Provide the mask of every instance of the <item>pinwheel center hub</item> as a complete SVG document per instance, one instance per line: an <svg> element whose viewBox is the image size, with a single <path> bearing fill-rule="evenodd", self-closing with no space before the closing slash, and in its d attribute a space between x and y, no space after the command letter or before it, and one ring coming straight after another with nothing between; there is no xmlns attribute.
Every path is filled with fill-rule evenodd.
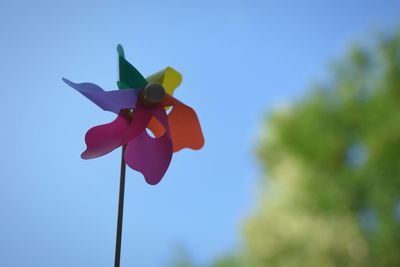
<svg viewBox="0 0 400 267"><path fill-rule="evenodd" d="M142 90L141 97L143 101L147 104L153 105L154 104L158 104L162 102L166 96L166 92L164 88L160 83L153 82L148 84L147 84L145 88Z"/></svg>

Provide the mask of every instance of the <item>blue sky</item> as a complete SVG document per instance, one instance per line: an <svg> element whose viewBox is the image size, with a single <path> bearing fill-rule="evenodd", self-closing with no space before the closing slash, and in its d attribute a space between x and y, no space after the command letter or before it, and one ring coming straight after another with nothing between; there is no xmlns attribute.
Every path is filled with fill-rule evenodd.
<svg viewBox="0 0 400 267"><path fill-rule="evenodd" d="M86 161L79 158L85 147L84 134L90 127L111 121L114 115L101 110L63 83L60 77L66 77L76 82L93 82L107 89L116 89L117 71L116 44L124 44L126 57L146 76L170 64L183 74L184 80L175 96L195 108L202 124L207 144L201 151L184 150L175 155L169 170L161 183L155 187L147 185L139 173L127 170L122 266L166 266L182 245L196 261L205 264L239 246L241 224L257 201L257 180L260 175L253 152L265 113L300 97L313 80L324 78L331 62L344 54L349 45L356 41L368 41L377 31L392 31L399 22L400 2L394 0L380 1L167 1L9 1L1 0L0 5L0 76L2 84L0 91L1 132L0 201L0 266L13 267L38 266L112 266L114 254L120 150L98 159Z"/></svg>

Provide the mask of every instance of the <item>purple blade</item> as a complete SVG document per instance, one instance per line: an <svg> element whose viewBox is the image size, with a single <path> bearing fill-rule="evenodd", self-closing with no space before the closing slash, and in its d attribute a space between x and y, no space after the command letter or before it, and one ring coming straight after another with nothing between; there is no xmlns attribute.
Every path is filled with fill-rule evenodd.
<svg viewBox="0 0 400 267"><path fill-rule="evenodd" d="M77 84L72 82L65 78L61 78L65 83L79 92L90 100L104 110L113 112L117 114L119 113L121 109L131 109L135 108L140 89L129 89L121 90L105 91L100 87L95 84L91 83L81 83Z"/></svg>
<svg viewBox="0 0 400 267"><path fill-rule="evenodd" d="M154 114L166 130L163 136L156 138L150 137L145 129L139 136L138 136L129 142L126 149L124 158L128 166L142 173L144 176L147 183L153 185L159 183L169 166L172 156L172 143L169 135L168 124L164 107L158 107Z"/></svg>

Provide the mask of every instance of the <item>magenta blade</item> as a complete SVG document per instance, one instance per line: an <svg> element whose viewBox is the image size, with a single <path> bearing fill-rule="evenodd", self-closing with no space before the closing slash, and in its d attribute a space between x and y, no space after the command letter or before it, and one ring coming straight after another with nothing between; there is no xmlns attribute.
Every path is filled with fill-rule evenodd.
<svg viewBox="0 0 400 267"><path fill-rule="evenodd" d="M145 130L138 136L128 143L125 153L125 160L128 166L142 173L145 178L146 182L152 185L159 183L169 166L172 156L172 143L169 135L168 124L164 107L159 107L153 112L156 117L166 129L165 134L158 138L151 137Z"/></svg>
<svg viewBox="0 0 400 267"><path fill-rule="evenodd" d="M122 145L124 140L130 124L130 120L128 116L127 112L121 112L113 122L107 124L96 126L88 130L85 136L85 141L88 148L82 153L81 157L84 159L90 159L102 156L112 151Z"/></svg>
<svg viewBox="0 0 400 267"><path fill-rule="evenodd" d="M142 108L143 104L139 104L132 116L128 110L121 111L117 118L113 122L91 128L86 134L85 139L87 149L82 154L82 158L87 159L95 158L106 154L121 146L126 144L131 140L138 136L142 132L144 131L148 123L153 115L151 110Z"/></svg>

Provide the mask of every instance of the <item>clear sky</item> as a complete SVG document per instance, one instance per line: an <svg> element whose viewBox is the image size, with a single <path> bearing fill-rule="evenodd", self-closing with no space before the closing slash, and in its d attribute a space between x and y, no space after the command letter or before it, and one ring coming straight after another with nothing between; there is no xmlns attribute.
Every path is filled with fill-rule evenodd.
<svg viewBox="0 0 400 267"><path fill-rule="evenodd" d="M128 169L127 175L122 266L158 267L167 265L179 247L185 247L195 260L204 264L240 245L240 229L244 217L249 214L257 199L257 179L260 175L253 152L265 113L299 97L313 80L323 78L331 62L342 55L351 43L358 40L366 41L378 31L392 30L399 21L400 2L394 0L316 1L211 1L80 1L74 0L42 1L0 0L0 76L1 80L0 99L1 128L0 135L0 267L62 267L113 266L118 194L120 150L98 159L85 161L79 157L85 147L84 134L90 127L111 121L115 115L103 111L63 83L60 77L66 77L76 82L93 82L107 89L116 89L117 71L116 44L124 44L126 56L145 76L169 65L183 73L184 81L176 92L176 97L195 108L202 124L207 144L202 151L184 150L174 156L170 169L158 186L148 186L139 173Z"/></svg>

